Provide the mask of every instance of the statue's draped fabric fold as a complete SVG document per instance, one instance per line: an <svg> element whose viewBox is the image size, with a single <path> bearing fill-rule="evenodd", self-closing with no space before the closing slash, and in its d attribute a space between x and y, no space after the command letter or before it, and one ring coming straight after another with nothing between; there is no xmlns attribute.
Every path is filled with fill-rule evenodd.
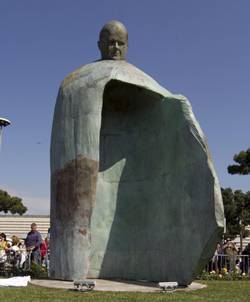
<svg viewBox="0 0 250 302"><path fill-rule="evenodd" d="M115 278L135 280L143 279L153 281L177 281L181 284L189 284L206 262L213 254L216 243L223 229L224 219L220 188L207 147L206 140L192 112L191 106L185 97L172 94L143 72L127 62L110 60L92 63L77 70L65 78L60 88L55 108L51 144L51 257L50 276L57 279L70 280L88 277Z"/></svg>

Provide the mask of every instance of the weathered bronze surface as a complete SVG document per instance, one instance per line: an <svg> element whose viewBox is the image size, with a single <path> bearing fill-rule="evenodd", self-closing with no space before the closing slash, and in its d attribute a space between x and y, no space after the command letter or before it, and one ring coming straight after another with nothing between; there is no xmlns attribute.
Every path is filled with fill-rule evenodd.
<svg viewBox="0 0 250 302"><path fill-rule="evenodd" d="M223 230L224 222L223 209L220 188L204 135L193 113L189 101L181 95L175 95L165 89L144 72L125 61L128 42L128 35L125 26L117 21L110 21L101 30L98 44L101 52L101 59L78 69L65 78L60 87L55 109L51 142L51 251L50 274L51 278L67 280L91 278L115 278L133 280L143 279L153 281L176 281L183 285L189 285L213 254L215 246Z"/></svg>
<svg viewBox="0 0 250 302"><path fill-rule="evenodd" d="M52 221L53 231L55 232L62 244L61 248L52 244L56 241L51 241L51 250L53 251L51 255L51 260L53 264L50 274L51 278L67 279L72 279L75 273L80 270L84 271L88 270L86 260L89 256L89 252L91 236L90 226L91 224L91 217L96 197L96 189L97 177L99 166L97 161L78 155L77 158L67 163L64 168L54 172L51 177L51 190L56 193L53 197ZM70 254L70 261L67 261L67 254ZM58 267L55 271L53 267Z"/></svg>

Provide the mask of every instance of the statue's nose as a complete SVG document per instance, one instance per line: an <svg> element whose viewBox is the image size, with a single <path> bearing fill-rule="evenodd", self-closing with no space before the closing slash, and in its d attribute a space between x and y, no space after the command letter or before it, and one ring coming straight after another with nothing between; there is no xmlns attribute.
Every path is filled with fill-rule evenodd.
<svg viewBox="0 0 250 302"><path fill-rule="evenodd" d="M118 48L119 48L119 44L117 40L115 43L115 47Z"/></svg>

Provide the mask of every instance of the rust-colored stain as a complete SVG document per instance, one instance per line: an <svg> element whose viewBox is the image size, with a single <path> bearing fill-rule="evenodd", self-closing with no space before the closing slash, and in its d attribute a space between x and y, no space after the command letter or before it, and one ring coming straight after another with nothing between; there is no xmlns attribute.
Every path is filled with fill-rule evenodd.
<svg viewBox="0 0 250 302"><path fill-rule="evenodd" d="M81 217L83 218L92 216L91 215L91 214L90 210L87 209L81 213Z"/></svg>
<svg viewBox="0 0 250 302"><path fill-rule="evenodd" d="M70 223L74 224L80 222L80 225L89 226L96 195L96 188L99 165L98 161L93 160L80 155L77 158L67 163L64 168L55 172L51 178L52 200L54 211L54 217L62 223Z"/></svg>
<svg viewBox="0 0 250 302"><path fill-rule="evenodd" d="M73 81L76 76L76 73L74 72L70 74L63 80L61 87L64 88L70 83Z"/></svg>
<svg viewBox="0 0 250 302"><path fill-rule="evenodd" d="M86 236L87 232L87 230L85 229L79 229L79 233L80 233L84 236Z"/></svg>
<svg viewBox="0 0 250 302"><path fill-rule="evenodd" d="M71 73L67 76L65 78L62 83L61 87L64 88L74 80L79 74L80 68L76 70Z"/></svg>

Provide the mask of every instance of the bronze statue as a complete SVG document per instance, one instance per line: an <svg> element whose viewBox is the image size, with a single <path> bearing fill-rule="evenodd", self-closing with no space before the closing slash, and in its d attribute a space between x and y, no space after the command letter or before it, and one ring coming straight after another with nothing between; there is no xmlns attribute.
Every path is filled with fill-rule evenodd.
<svg viewBox="0 0 250 302"><path fill-rule="evenodd" d="M125 61L128 44L128 34L124 25L117 21L110 21L101 30L98 45L101 52L101 60L86 65L69 74L61 84L55 109L51 141L51 249L50 278L68 280L90 278L114 278L131 280L176 281L182 285L190 284L192 280L213 255L216 244L223 230L224 220L220 188L208 149L205 137L193 114L190 103L185 97L171 93L142 71Z"/></svg>

